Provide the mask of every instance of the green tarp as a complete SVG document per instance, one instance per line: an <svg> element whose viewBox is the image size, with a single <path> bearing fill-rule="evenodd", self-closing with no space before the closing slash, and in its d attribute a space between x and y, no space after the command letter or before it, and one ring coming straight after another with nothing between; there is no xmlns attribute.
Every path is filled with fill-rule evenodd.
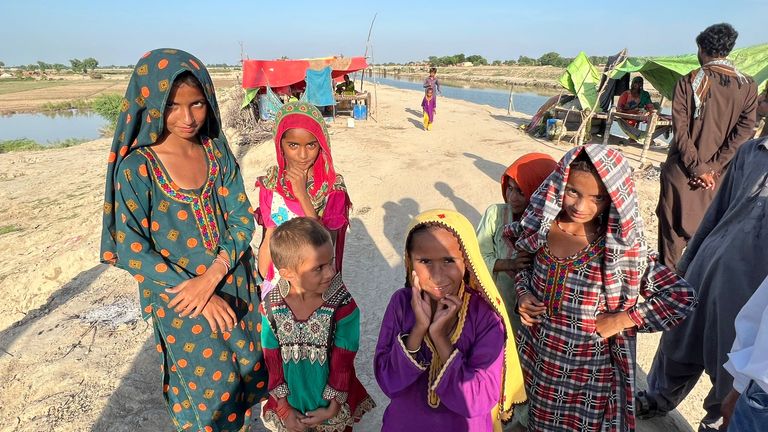
<svg viewBox="0 0 768 432"><path fill-rule="evenodd" d="M608 76L618 79L627 73L638 73L666 98L671 99L674 91L674 87L678 79L699 67L696 53L681 56L661 57L646 59L629 58ZM596 90L599 83L599 72L596 80L593 75L597 71L589 62L583 51L569 64L560 80L561 85L573 94L577 95L584 108L592 108L596 106ZM749 47L736 49L732 51L728 58L733 61L738 70L747 75L752 76L760 90L768 78L768 43Z"/></svg>
<svg viewBox="0 0 768 432"><path fill-rule="evenodd" d="M671 99L674 92L674 87L678 79L699 67L698 59L696 54L689 54L680 56L664 57L658 57L645 60L632 59L624 63L611 74L611 78L621 78L624 74L634 72L640 73L646 80L666 98ZM736 49L732 51L728 58L732 61L738 70L747 75L752 76L759 88L768 80L768 43L749 47Z"/></svg>
<svg viewBox="0 0 768 432"><path fill-rule="evenodd" d="M577 96L581 104L582 108L588 108L593 109L597 104L597 88L600 82L600 72L592 65L584 52L580 52L578 56L566 67L566 71L560 78L559 83L572 94Z"/></svg>

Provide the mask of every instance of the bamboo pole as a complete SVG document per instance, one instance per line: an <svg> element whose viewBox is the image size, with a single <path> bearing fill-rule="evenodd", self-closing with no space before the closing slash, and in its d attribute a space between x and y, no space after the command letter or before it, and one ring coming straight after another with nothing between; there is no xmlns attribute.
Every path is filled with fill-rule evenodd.
<svg viewBox="0 0 768 432"><path fill-rule="evenodd" d="M514 106L513 97L513 93L514 85L513 83L510 87L509 101L508 105L507 114L510 115L514 111L516 111Z"/></svg>

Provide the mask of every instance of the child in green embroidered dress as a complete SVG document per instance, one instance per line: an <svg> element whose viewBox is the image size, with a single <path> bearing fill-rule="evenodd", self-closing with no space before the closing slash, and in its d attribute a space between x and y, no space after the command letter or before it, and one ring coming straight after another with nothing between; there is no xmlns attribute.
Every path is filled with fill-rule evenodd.
<svg viewBox="0 0 768 432"><path fill-rule="evenodd" d="M273 289L261 303L262 323L262 344L268 371L270 397L264 408L264 418L266 426L275 431L301 431L305 430L334 431L348 430L366 412L374 407L374 403L355 375L354 360L359 342L359 309L344 285L334 263L334 249L330 232L317 220L306 217L297 217L278 226L273 233L269 246L271 257L281 276L277 289Z"/></svg>

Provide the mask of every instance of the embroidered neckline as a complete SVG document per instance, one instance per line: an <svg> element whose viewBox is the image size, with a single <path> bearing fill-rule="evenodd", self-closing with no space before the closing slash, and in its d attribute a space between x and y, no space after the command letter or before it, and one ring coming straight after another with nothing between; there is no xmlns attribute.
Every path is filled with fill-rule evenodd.
<svg viewBox="0 0 768 432"><path fill-rule="evenodd" d="M605 238L604 236L594 241L586 248L569 257L561 259L551 254L548 247L543 248L544 259L548 264L546 280L544 290L543 301L547 306L548 313L550 317L556 315L560 310L567 281L568 274L574 270L579 270L583 268L605 249Z"/></svg>
<svg viewBox="0 0 768 432"><path fill-rule="evenodd" d="M309 360L312 364L317 363L323 366L328 359L332 324L336 309L349 298L349 292L345 289L341 275L337 274L324 294L323 304L312 312L306 320L298 320L284 298L280 289L273 289L264 301L269 304L264 308L271 310L270 326L280 342L280 351L282 360L286 363L290 361L297 363L304 359Z"/></svg>
<svg viewBox="0 0 768 432"><path fill-rule="evenodd" d="M205 152L208 170L208 177L202 188L200 194L189 193L178 187L167 172L162 163L153 150L148 147L142 147L139 151L149 162L153 177L165 195L173 200L190 206L205 248L212 251L219 245L219 232L211 201L211 192L214 186L215 180L219 172L219 168L210 138L202 137L202 145Z"/></svg>

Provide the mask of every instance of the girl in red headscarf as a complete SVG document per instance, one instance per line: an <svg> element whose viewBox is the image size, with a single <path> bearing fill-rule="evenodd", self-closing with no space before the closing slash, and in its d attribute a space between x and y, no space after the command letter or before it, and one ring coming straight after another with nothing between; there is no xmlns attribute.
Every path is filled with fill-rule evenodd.
<svg viewBox="0 0 768 432"><path fill-rule="evenodd" d="M520 324L519 317L515 312L515 306L517 302L514 285L514 275L520 269L531 264L531 254L515 251L514 242L501 236L505 226L520 219L533 193L555 168L557 164L553 158L543 153L530 153L521 157L508 167L501 178L501 190L504 203L489 205L476 230L482 256L505 302L513 329L517 330Z"/></svg>
<svg viewBox="0 0 768 432"><path fill-rule="evenodd" d="M345 234L349 221L348 216L351 205L342 176L335 172L330 149L330 140L321 112L314 106L306 102L299 101L286 104L276 114L274 139L278 164L268 169L266 175L258 178L256 186L259 190L259 207L255 213L256 220L263 228L262 242L258 254L258 270L264 281L261 287L262 299L278 283L279 273L272 263L269 251L269 240L275 228L288 220L300 216L310 217L318 220L331 232L335 247L335 265L337 271L341 272Z"/></svg>
<svg viewBox="0 0 768 432"><path fill-rule="evenodd" d="M528 205L531 196L542 182L553 172L557 165L556 161L548 155L541 153L529 153L519 158L507 168L501 178L501 189L504 202L489 206L477 228L477 236L482 256L503 299L512 328L516 334L521 325L520 317L516 310L517 298L514 281L517 271L530 265L532 257L530 253L516 250L512 239L503 236L504 226L520 220L524 211ZM527 404L515 410L512 423L527 427Z"/></svg>

